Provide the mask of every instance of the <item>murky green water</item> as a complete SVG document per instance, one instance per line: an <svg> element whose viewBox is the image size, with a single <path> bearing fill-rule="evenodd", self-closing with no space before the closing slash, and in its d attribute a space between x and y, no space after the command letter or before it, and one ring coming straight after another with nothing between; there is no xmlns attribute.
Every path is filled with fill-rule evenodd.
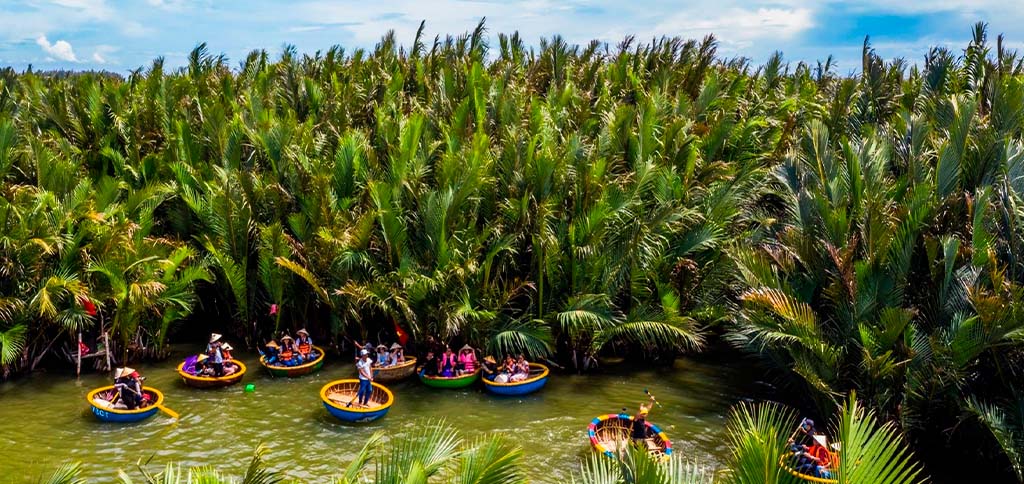
<svg viewBox="0 0 1024 484"><path fill-rule="evenodd" d="M261 441L269 446L268 463L291 477L317 483L338 474L374 431L415 432L417 423L429 418L444 418L469 438L488 432L504 432L523 445L534 482L565 481L590 451L584 432L592 416L634 407L644 399L643 388L649 388L664 406L653 410L651 420L667 430L678 455L714 462L726 453L723 427L728 408L751 393L753 386L747 367L679 360L674 367L639 371L622 368L606 368L599 374L581 376L555 373L541 392L520 398L492 396L477 386L462 390L430 389L414 379L390 385L397 399L389 414L376 422L355 426L340 423L327 414L318 397L319 389L330 380L353 376L353 365L343 361L329 361L320 373L296 379L275 379L263 373L254 356L241 356L250 369L242 383L225 389L198 390L183 386L173 369L179 360L137 367L147 378L147 384L165 392L165 405L183 415L176 425L162 414L137 424L109 424L96 421L83 398L90 389L107 384L107 378L95 374L78 379L61 375L39 374L0 385L0 420L4 426L0 457L0 482L24 482L69 461L82 461L86 475L104 482L113 481L118 467L133 472L136 461L152 457L154 465L177 461L186 466L213 465L231 475L241 476L254 447ZM246 382L256 385L255 393L244 393Z"/></svg>

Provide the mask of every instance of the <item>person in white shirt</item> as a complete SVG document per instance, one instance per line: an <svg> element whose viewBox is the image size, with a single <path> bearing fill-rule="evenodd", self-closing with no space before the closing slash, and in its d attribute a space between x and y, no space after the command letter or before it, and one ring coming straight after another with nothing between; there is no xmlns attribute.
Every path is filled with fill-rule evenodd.
<svg viewBox="0 0 1024 484"><path fill-rule="evenodd" d="M366 349L360 350L360 357L357 361L356 365L359 376L359 388L356 399L359 405L364 407L368 406L369 401L372 391L373 368L372 370L373 360ZM348 406L352 406L352 402L349 402Z"/></svg>

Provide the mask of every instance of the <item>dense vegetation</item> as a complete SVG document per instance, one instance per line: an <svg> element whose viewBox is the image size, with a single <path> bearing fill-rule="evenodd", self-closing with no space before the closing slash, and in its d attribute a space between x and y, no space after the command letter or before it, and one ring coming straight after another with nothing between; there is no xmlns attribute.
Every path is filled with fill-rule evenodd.
<svg viewBox="0 0 1024 484"><path fill-rule="evenodd" d="M552 474L555 469L534 469L521 448L499 433L466 442L452 429L442 422L424 422L415 433L387 436L383 433L374 434L337 477L320 476L317 481L339 484L422 484L431 483L486 484L516 484L528 482L527 469ZM593 453L573 475L572 484L798 484L802 482L776 465L786 450L795 413L775 403L754 405L742 404L733 409L729 422L729 431L734 447L724 468L714 469L692 462L681 456L666 461L654 457L644 448L634 446L612 458ZM912 460L901 438L890 424L879 424L874 415L860 407L852 397L836 417L830 433L842 439L843 445L836 478L842 483L910 484L922 481L920 468ZM170 464L156 472L149 468L149 459L139 461L137 472L121 470L119 482L126 484L134 482L132 475L138 473L146 484L213 483L271 484L285 481L281 473L272 470L264 460L266 448L259 446L241 481L232 479L213 467L186 469ZM78 464L66 464L44 482L51 484L84 484ZM552 477L538 482L566 482Z"/></svg>
<svg viewBox="0 0 1024 484"><path fill-rule="evenodd" d="M920 65L880 59L866 41L859 74L838 76L831 62L789 65L779 53L762 66L717 57L714 38L573 46L556 37L531 50L517 35L499 35L497 48L489 47L482 24L470 34L402 48L390 34L372 51L333 49L309 57L287 47L278 60L254 51L235 69L201 45L193 51L187 67L167 73L162 58L124 78L94 73L0 72L0 360L5 374L32 368L81 330L110 329L124 347L159 349L179 330L228 332L253 344L280 330L307 327L317 337L338 342L347 337L391 338L399 327L421 342L428 334L501 352L520 349L584 369L601 353L660 359L722 340L761 359L793 401L810 412L829 415L853 389L877 415L903 431L934 477L982 469L1024 480L1024 399L1014 386L1024 371L1024 199L1024 64L999 41L992 47L981 24L963 54L932 48ZM97 317L86 313L86 300L100 307Z"/></svg>

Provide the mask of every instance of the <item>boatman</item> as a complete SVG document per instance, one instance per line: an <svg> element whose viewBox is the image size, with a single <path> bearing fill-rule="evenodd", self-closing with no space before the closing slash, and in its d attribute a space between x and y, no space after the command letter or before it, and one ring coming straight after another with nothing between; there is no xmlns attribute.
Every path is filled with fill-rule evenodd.
<svg viewBox="0 0 1024 484"><path fill-rule="evenodd" d="M212 333L206 352L209 358L209 363L214 372L214 375L218 377L224 376L224 357L220 341L222 334Z"/></svg>
<svg viewBox="0 0 1024 484"><path fill-rule="evenodd" d="M359 385L359 389L357 394L358 406L367 407L372 391L373 368L372 370L373 360L365 348L360 351L360 358L357 360L356 365L358 371ZM351 400L347 406L352 406Z"/></svg>
<svg viewBox="0 0 1024 484"><path fill-rule="evenodd" d="M631 437L634 442L639 443L645 443L648 436L647 420L646 420L655 400L653 394L650 398L651 404L641 403L638 413L633 420L631 432Z"/></svg>

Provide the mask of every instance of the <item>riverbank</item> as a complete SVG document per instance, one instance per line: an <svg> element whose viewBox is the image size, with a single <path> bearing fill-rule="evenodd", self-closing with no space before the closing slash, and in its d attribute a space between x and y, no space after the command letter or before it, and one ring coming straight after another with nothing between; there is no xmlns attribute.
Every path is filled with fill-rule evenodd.
<svg viewBox="0 0 1024 484"><path fill-rule="evenodd" d="M147 384L163 390L167 406L182 414L181 422L173 425L163 414L134 425L99 424L88 411L84 396L88 390L108 382L103 375L87 375L76 381L73 376L40 373L0 385L0 421L20 423L7 429L8 444L0 448L0 459L6 469L0 483L12 482L9 476L38 476L67 461L82 461L85 478L112 479L118 469L132 469L138 460L153 457L153 465L176 461L184 466L214 465L228 473L241 475L255 446L261 441L268 446L267 462L290 478L313 482L339 473L374 431L409 433L425 420L444 418L467 438L498 431L509 436L524 448L532 479L537 482L564 481L590 451L585 438L586 424L593 416L635 406L644 399L644 387L656 394L664 407L655 409L651 419L664 427L672 439L677 455L717 465L726 451L724 425L729 406L750 396L756 385L746 365L678 359L673 367L640 370L623 365L604 368L603 373L587 375L556 374L540 393L518 398L495 397L478 387L453 392L427 388L414 379L391 385L397 400L388 416L371 424L355 426L343 425L325 413L316 393L328 381L353 375L352 364L337 360L329 362L320 373L299 379L274 379L262 372L255 355L240 355L251 371L241 384L221 390L195 390L184 386L173 371L182 353L166 361L137 368L147 377ZM244 393L245 383L256 384L255 393Z"/></svg>

